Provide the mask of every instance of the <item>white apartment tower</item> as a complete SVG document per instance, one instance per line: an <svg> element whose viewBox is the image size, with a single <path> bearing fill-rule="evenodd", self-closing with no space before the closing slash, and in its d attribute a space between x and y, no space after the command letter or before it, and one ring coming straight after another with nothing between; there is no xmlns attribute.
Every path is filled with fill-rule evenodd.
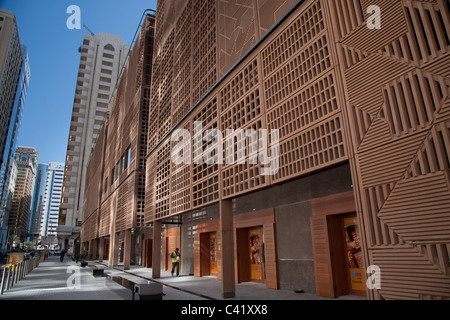
<svg viewBox="0 0 450 320"><path fill-rule="evenodd" d="M117 83L121 69L126 59L130 47L118 36L102 32L95 35L85 35L82 46L78 49L81 55L74 100L66 157L62 195L57 232L62 246L73 245L74 241L79 235L79 228L81 221L85 187L86 171L89 160L90 154L109 108L109 101Z"/></svg>
<svg viewBox="0 0 450 320"><path fill-rule="evenodd" d="M47 170L47 174L46 185L44 193L43 208L41 224L40 229L40 236L56 236L56 228L58 225L58 220L61 198L62 194L64 170L64 163L54 162L49 162Z"/></svg>

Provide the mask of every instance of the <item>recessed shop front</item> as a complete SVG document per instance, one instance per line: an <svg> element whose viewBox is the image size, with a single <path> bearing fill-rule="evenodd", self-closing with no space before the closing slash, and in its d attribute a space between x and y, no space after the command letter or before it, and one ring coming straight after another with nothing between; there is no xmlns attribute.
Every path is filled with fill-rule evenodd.
<svg viewBox="0 0 450 320"><path fill-rule="evenodd" d="M218 255L217 236L217 232L210 232L208 233L204 233L200 234L200 267L202 276L207 276L209 275L218 277Z"/></svg>
<svg viewBox="0 0 450 320"><path fill-rule="evenodd" d="M336 297L350 294L354 295L363 296L367 295L365 268L364 258L362 248L362 239L359 224L353 199L353 193L352 192L314 200L312 203L313 211L313 215L311 218L311 230L313 247L317 296Z"/></svg>
<svg viewBox="0 0 450 320"><path fill-rule="evenodd" d="M251 281L258 282L265 282L266 278L264 264L264 240L263 229L262 225L257 227L236 229L237 248L238 282L247 282Z"/></svg>
<svg viewBox="0 0 450 320"><path fill-rule="evenodd" d="M267 288L279 289L278 275L276 258L275 227L275 213L274 209L269 209L255 212L237 215L234 218L235 234L235 262L236 282L256 282L265 283Z"/></svg>

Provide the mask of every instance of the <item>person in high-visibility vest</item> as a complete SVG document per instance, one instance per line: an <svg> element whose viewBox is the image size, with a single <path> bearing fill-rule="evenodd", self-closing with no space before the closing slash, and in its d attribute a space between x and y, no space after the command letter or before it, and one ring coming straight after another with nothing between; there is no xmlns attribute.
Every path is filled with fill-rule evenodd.
<svg viewBox="0 0 450 320"><path fill-rule="evenodd" d="M170 256L172 260L172 268L171 273L173 277L175 269L176 267L176 276L179 276L179 269L180 255L179 248L175 248L177 249L173 252L172 252Z"/></svg>

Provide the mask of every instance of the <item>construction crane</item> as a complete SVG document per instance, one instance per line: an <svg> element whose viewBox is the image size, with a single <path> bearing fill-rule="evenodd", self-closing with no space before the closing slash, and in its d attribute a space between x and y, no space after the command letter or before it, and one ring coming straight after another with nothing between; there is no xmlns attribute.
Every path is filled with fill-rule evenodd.
<svg viewBox="0 0 450 320"><path fill-rule="evenodd" d="M88 31L89 31L92 36L96 35L84 24L83 23L83 27Z"/></svg>

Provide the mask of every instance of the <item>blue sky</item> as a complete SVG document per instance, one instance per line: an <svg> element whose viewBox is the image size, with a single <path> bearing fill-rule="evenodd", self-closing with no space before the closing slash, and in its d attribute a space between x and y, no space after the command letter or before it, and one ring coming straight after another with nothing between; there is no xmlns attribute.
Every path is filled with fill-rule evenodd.
<svg viewBox="0 0 450 320"><path fill-rule="evenodd" d="M22 122L19 133L18 145L33 147L39 152L39 163L55 162L65 162L67 143L80 55L77 50L82 43L84 35L89 33L85 28L69 30L66 25L66 21L71 15L65 12L70 5L79 5L81 12L81 25L86 24L94 33L107 32L121 36L126 43L130 44L137 28L144 9L151 9L156 10L156 0L24 0L0 0L0 8L10 10L16 16L21 44L27 45L31 74L31 78L23 114Z"/></svg>

